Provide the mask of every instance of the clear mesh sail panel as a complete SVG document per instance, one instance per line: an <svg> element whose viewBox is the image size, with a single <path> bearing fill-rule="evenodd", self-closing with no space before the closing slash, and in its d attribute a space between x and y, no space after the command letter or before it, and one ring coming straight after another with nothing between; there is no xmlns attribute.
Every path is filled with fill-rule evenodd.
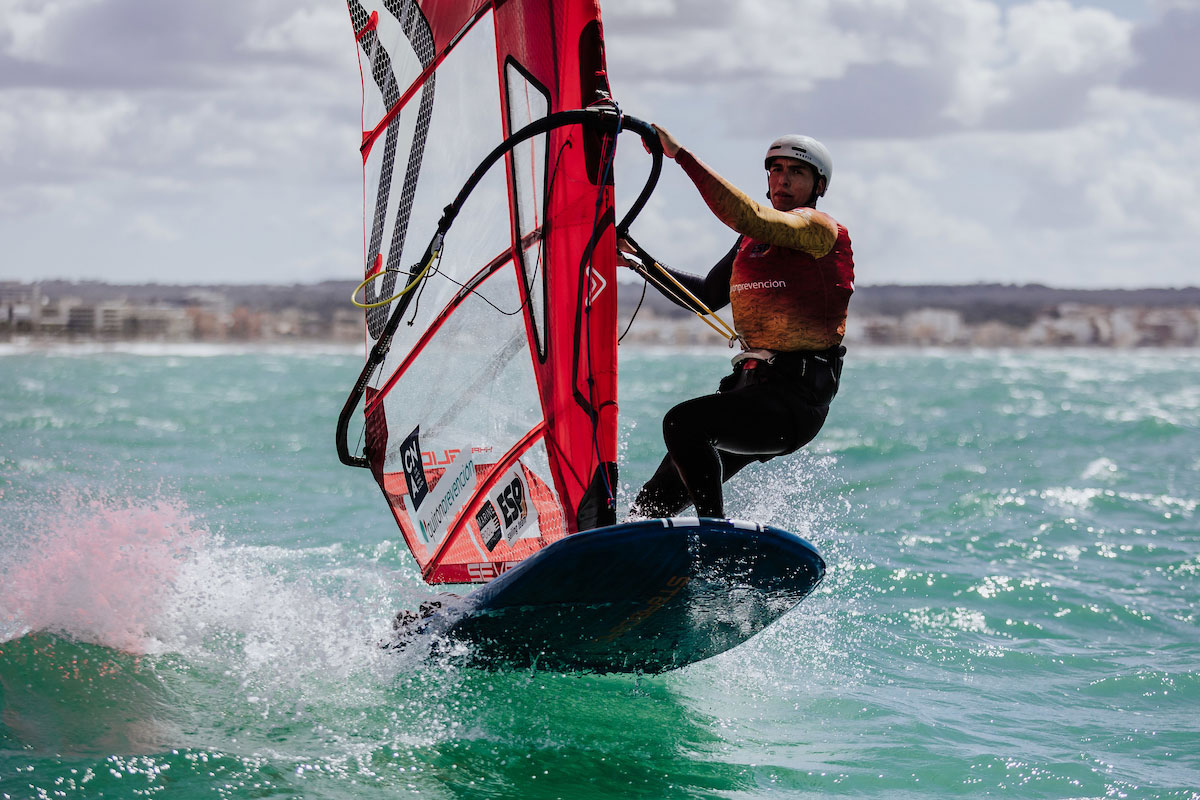
<svg viewBox="0 0 1200 800"><path fill-rule="evenodd" d="M542 507L554 502L547 458L531 456L529 450L540 441L543 419L524 321L519 313L500 314L496 307L518 312L520 301L514 265L507 259L473 293L467 294L421 346L398 380L382 398L389 427L402 435L390 439L384 461L384 473L403 473L404 444L410 431L418 433L424 472L435 493L442 480L452 479L471 458L474 475L467 475L464 490L450 503L436 525L423 532L418 511L404 484L395 486L401 525L419 561L431 559L445 546L444 563L469 556L478 561L519 559L504 556L508 541L486 541L469 511L475 496L488 494L487 483L493 474L516 468L523 469L523 491L543 486ZM544 512L523 522L520 539L562 534L561 518Z"/></svg>
<svg viewBox="0 0 1200 800"><path fill-rule="evenodd" d="M400 380L384 396L385 413L391 425L405 433L405 425L420 426L423 449L438 452L467 450L490 453L493 461L543 420L529 356L527 335L520 316L497 315L479 294L470 294L413 358ZM514 309L520 306L510 261L485 287L493 302L506 303ZM386 452L385 466L390 472L400 469L398 452L401 441L391 441Z"/></svg>
<svg viewBox="0 0 1200 800"><path fill-rule="evenodd" d="M435 230L445 206L450 203L476 166L503 137L503 119L495 77L481 79L480 64L496 64L495 34L491 14L486 15L462 38L425 83L433 82L435 99L424 123L425 111L420 102L426 91L423 84L395 119L402 133L420 126L425 129L421 159L403 173L393 175L384 228L394 233L384 239L382 254L383 266L406 271L417 265ZM495 170L473 194L469 205L447 241L447 254L454 247L454 258L445 257L439 268L451 279L430 280L422 287L417 315L397 332L389 359L380 375L388 376L425 327L457 291L458 286L510 245L510 224L503 170ZM386 172L387 148L375 143L367 163L367 175ZM389 305L377 310L379 331L391 310ZM381 296L390 296L386 278L379 280ZM399 212L407 212L407 234L400 233L404 217ZM406 281L402 275L396 290ZM411 151L407 161L415 162Z"/></svg>

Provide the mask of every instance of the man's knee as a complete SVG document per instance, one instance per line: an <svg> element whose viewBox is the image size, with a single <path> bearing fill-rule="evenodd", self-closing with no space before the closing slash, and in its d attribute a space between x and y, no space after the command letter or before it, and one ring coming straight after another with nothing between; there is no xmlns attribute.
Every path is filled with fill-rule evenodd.
<svg viewBox="0 0 1200 800"><path fill-rule="evenodd" d="M704 414L696 405L694 401L686 401L673 407L664 415L662 424L664 440L670 450L679 445L701 441L708 441L710 437L704 429Z"/></svg>

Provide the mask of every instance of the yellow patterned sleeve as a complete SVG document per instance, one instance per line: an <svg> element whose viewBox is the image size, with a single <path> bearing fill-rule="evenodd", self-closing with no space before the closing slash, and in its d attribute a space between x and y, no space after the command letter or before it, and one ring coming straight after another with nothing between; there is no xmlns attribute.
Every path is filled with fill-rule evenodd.
<svg viewBox="0 0 1200 800"><path fill-rule="evenodd" d="M818 258L828 255L836 242L838 231L836 222L828 215L814 209L806 208L791 212L783 212L756 202L685 149L680 149L676 160L696 186L707 205L722 222L738 233L760 242L806 252Z"/></svg>

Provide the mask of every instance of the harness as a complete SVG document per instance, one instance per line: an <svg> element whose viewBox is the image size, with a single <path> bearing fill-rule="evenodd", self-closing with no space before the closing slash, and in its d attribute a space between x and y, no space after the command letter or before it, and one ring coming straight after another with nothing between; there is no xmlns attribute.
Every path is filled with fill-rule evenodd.
<svg viewBox="0 0 1200 800"><path fill-rule="evenodd" d="M722 380L720 391L732 391L749 386L780 380L797 380L805 384L820 396L828 395L828 402L837 394L846 348L839 344L823 350L776 351L763 348L743 350L732 358L733 373Z"/></svg>

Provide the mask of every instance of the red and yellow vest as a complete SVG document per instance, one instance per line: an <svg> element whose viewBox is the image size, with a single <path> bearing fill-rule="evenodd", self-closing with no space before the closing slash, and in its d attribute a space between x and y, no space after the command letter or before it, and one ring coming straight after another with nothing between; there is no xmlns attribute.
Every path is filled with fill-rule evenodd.
<svg viewBox="0 0 1200 800"><path fill-rule="evenodd" d="M854 289L853 253L847 230L839 224L836 243L830 252L819 258L803 251L767 244L744 236L734 261L730 284L730 301L735 327L748 347L785 351L826 349L840 343L844 335L849 299Z"/></svg>

